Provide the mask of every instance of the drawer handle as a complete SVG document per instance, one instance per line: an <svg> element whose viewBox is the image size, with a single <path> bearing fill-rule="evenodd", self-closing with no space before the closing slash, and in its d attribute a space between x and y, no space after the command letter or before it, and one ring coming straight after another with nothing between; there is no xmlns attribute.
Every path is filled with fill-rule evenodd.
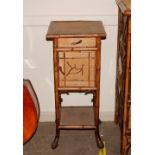
<svg viewBox="0 0 155 155"><path fill-rule="evenodd" d="M72 45L76 45L82 43L82 40L79 40L79 41L71 43Z"/></svg>

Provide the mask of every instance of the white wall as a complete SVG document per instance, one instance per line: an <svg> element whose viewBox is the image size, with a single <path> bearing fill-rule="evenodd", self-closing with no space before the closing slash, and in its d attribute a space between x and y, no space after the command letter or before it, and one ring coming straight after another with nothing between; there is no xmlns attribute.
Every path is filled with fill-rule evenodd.
<svg viewBox="0 0 155 155"><path fill-rule="evenodd" d="M52 42L46 42L45 37L49 22L53 20L101 20L104 24L107 35L107 40L102 41L101 66L101 97L100 95L101 107L100 114L101 120L113 120L114 116L115 82L116 54L117 34L117 7L114 0L24 0L24 36L23 63L23 71L24 78L30 79L34 87L38 97L40 103L41 113L40 121L54 121L54 100L53 63ZM64 96L65 103L70 104L76 105L76 96L79 100L79 98L76 94L69 97ZM84 97L80 97L80 103L86 104L90 100Z"/></svg>

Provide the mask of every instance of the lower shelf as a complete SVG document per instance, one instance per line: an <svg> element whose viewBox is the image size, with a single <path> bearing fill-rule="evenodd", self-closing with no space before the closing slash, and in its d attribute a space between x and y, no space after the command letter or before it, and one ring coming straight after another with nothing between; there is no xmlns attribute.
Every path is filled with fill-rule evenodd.
<svg viewBox="0 0 155 155"><path fill-rule="evenodd" d="M60 124L58 128L61 129L96 129L94 116L94 112L93 107L61 107L61 115Z"/></svg>

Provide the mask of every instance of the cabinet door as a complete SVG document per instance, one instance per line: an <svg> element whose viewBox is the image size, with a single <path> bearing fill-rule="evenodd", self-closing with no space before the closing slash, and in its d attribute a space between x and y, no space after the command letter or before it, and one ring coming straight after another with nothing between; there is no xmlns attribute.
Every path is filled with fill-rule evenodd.
<svg viewBox="0 0 155 155"><path fill-rule="evenodd" d="M77 88L82 87L86 88L91 88L95 87L95 69L96 55L96 51L60 51L59 50L58 55L59 81L59 88Z"/></svg>

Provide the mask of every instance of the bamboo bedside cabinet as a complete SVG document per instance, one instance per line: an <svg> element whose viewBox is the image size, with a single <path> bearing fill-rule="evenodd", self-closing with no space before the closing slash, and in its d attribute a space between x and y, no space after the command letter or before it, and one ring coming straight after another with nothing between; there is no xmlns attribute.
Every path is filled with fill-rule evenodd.
<svg viewBox="0 0 155 155"><path fill-rule="evenodd" d="M55 94L55 105L56 127L56 133L55 138L51 146L53 149L57 147L60 133L60 130L65 129L90 129L95 131L96 140L99 148L103 148L103 144L100 137L99 132L99 118L100 84L100 74L101 44L101 40L106 38L106 34L102 22L98 21L54 21L50 23L46 37L46 40L53 41L53 50L54 72ZM78 93L93 94L92 106L69 106L71 107L61 106L62 99L61 94L69 94L71 93Z"/></svg>

